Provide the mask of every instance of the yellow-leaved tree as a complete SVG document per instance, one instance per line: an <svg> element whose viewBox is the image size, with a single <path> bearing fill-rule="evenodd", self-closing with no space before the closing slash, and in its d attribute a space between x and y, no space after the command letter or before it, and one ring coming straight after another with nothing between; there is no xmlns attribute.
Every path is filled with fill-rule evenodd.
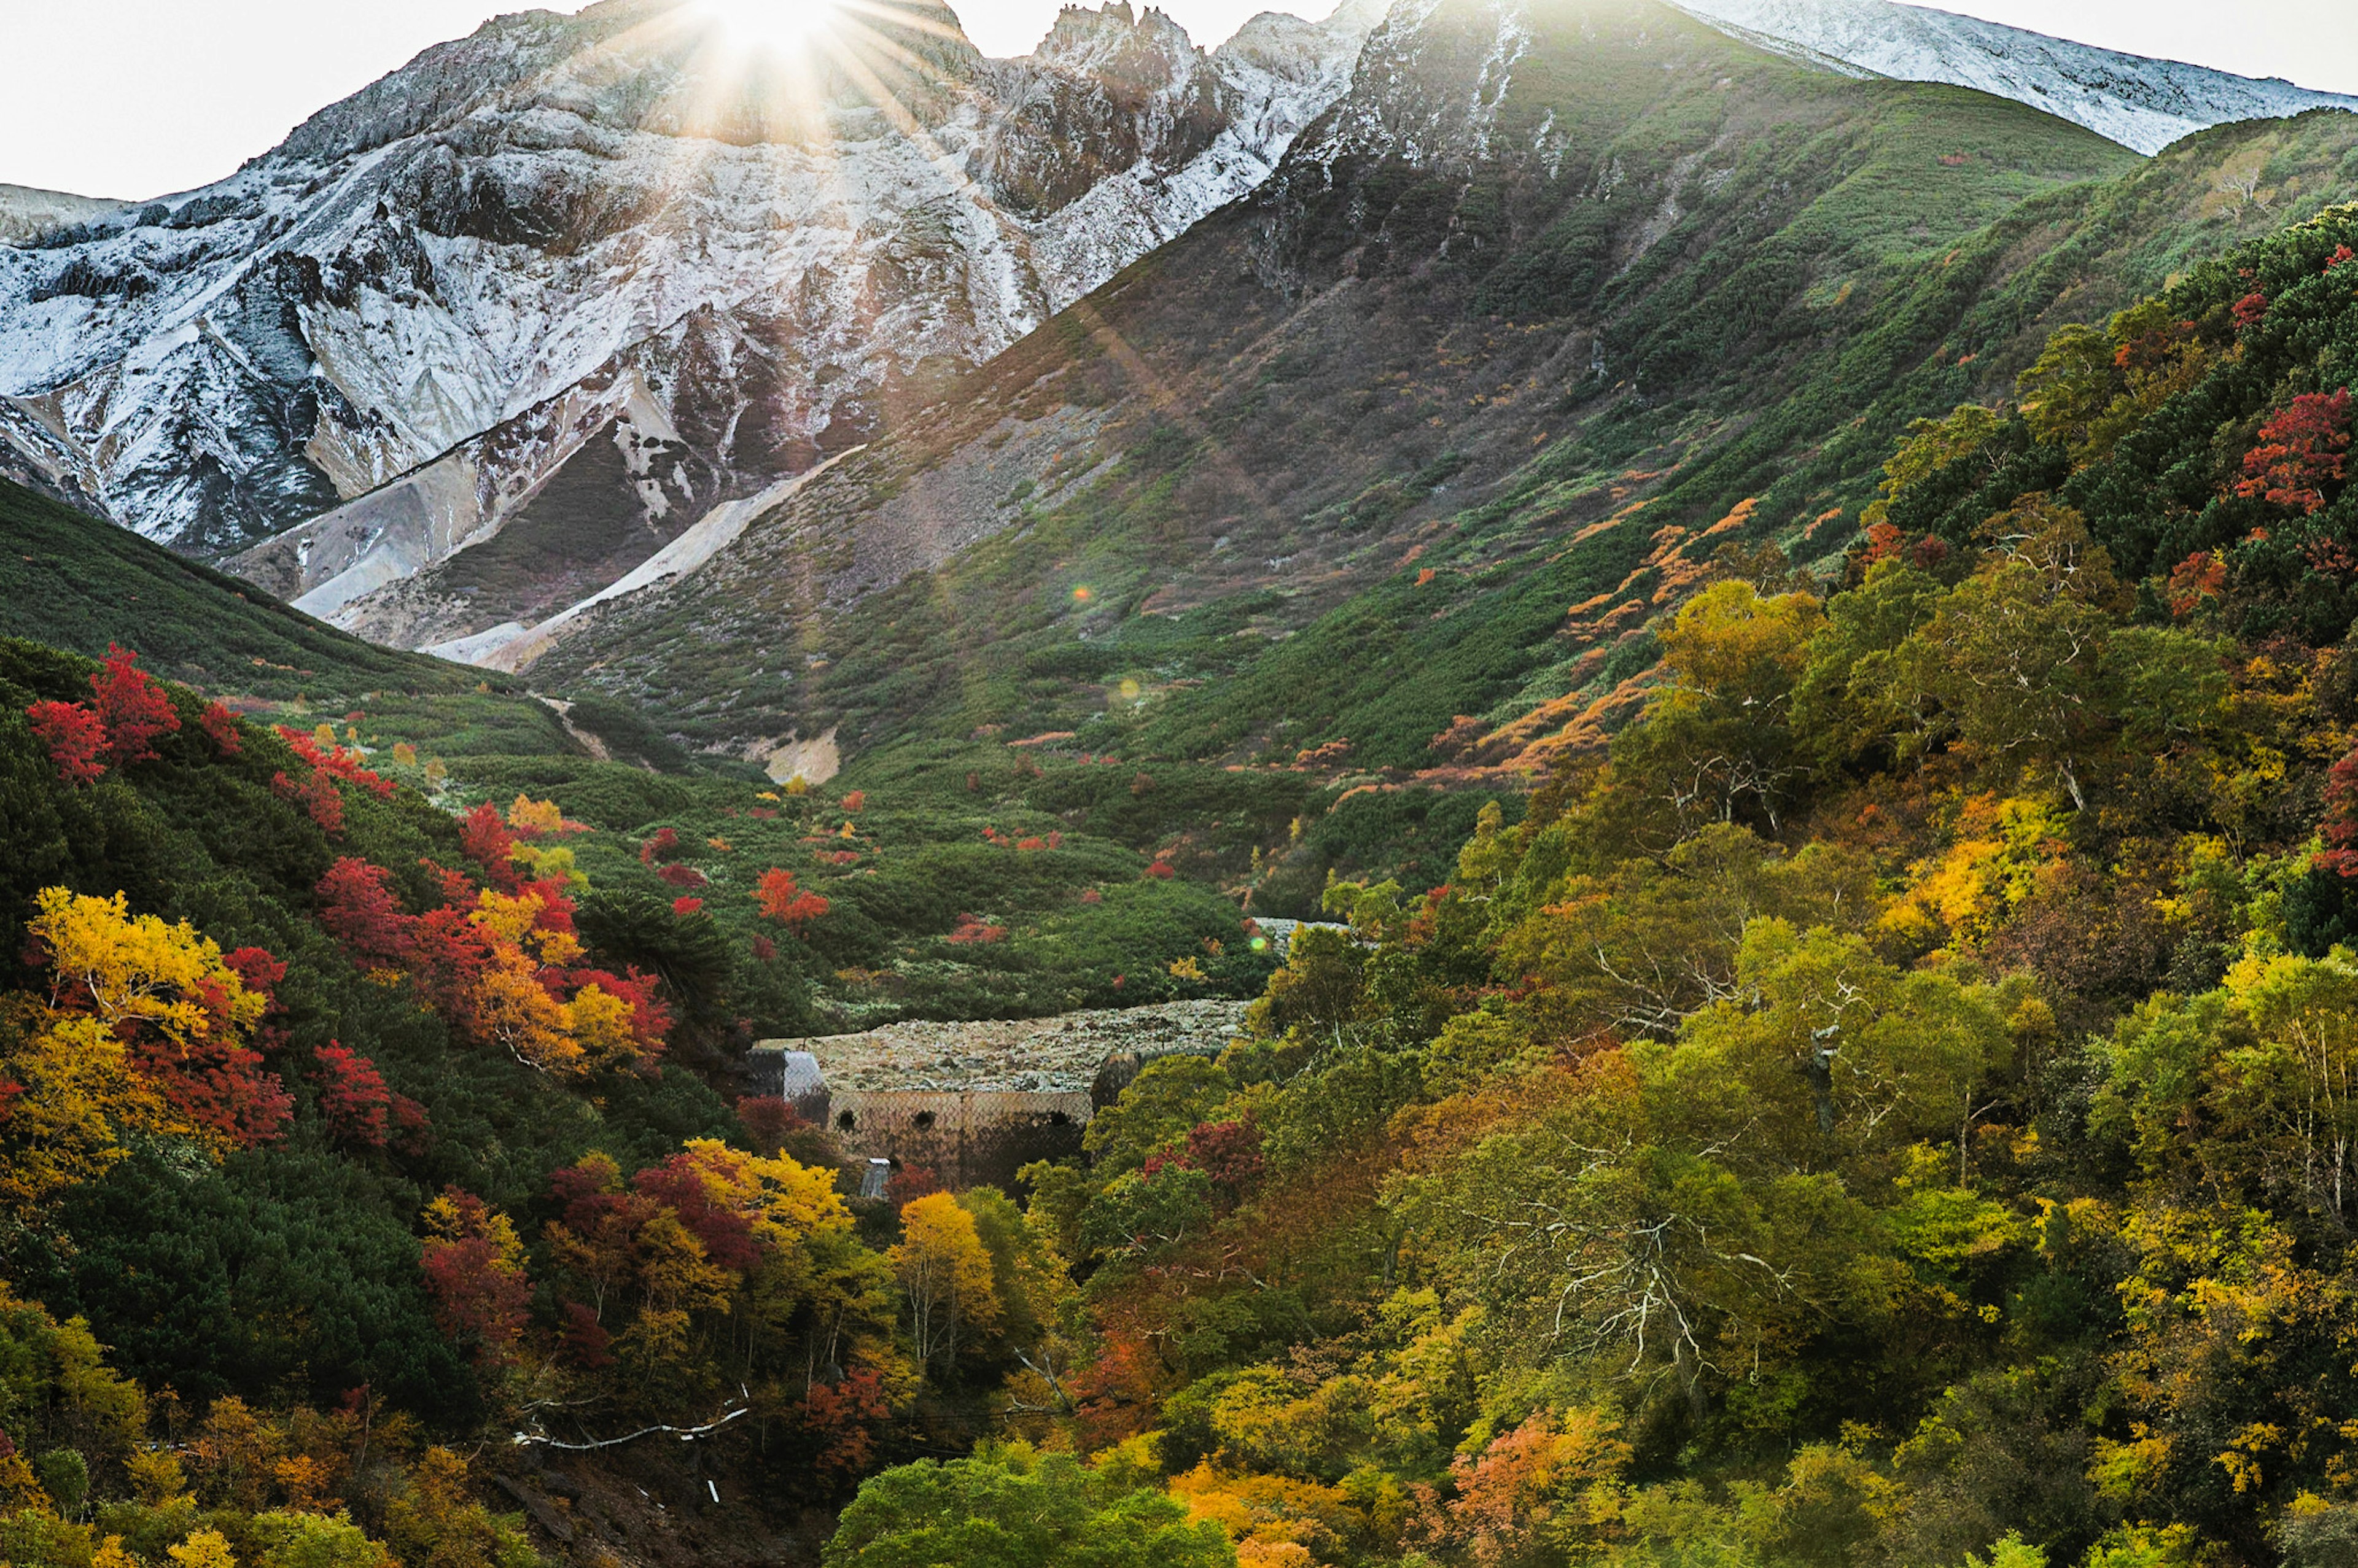
<svg viewBox="0 0 2358 1568"><path fill-rule="evenodd" d="M273 1139L289 1113L289 1098L248 1044L270 998L249 985L215 944L186 923L133 914L123 893L102 899L54 886L37 894L37 916L27 925L33 955L48 970L48 1002L22 1000L0 1013L0 1205L21 1218L32 1217L65 1189L102 1175L122 1158L125 1135L175 1136L190 1140L217 1160L231 1149Z"/></svg>
<svg viewBox="0 0 2358 1568"><path fill-rule="evenodd" d="M131 915L124 893L101 899L53 886L37 894L38 914L27 929L48 961L52 1008L92 1016L120 1033L152 1029L183 1049L224 1033L243 1040L266 1010L267 998L251 989L224 961L220 947L185 921L170 925L153 915Z"/></svg>
<svg viewBox="0 0 2358 1568"><path fill-rule="evenodd" d="M0 1124L0 1205L21 1220L35 1216L62 1191L101 1176L124 1156L120 1136L126 1130L163 1130L171 1119L159 1096L130 1069L122 1041L94 1019L53 1017L36 1008L16 1008L0 1021L0 1095L7 1096L7 1117Z"/></svg>
<svg viewBox="0 0 2358 1568"><path fill-rule="evenodd" d="M913 1349L920 1363L953 1363L962 1342L994 1329L1000 1316L991 1257L981 1240L973 1217L947 1194L935 1194L911 1201L901 1208L903 1237L886 1255L907 1298Z"/></svg>

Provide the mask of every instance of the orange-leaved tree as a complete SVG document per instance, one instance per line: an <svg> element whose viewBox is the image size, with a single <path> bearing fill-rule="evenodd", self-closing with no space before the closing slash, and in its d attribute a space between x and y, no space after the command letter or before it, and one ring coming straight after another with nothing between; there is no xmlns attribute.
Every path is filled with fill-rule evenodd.
<svg viewBox="0 0 2358 1568"><path fill-rule="evenodd" d="M2353 406L2351 391L2345 386L2331 394L2303 394L2260 427L2257 445L2244 457L2244 478L2235 486L2238 496L2258 498L2312 515L2326 505L2323 486L2343 481L2351 434Z"/></svg>
<svg viewBox="0 0 2358 1568"><path fill-rule="evenodd" d="M799 889L793 871L773 867L757 880L753 894L761 917L775 920L798 935L811 922L825 915L831 905L824 896Z"/></svg>
<svg viewBox="0 0 2358 1568"><path fill-rule="evenodd" d="M565 1075L646 1066L664 1048L672 1016L657 997L655 979L632 968L622 974L579 965L585 952L573 925L573 904L562 876L529 881L512 876L512 891L475 887L463 875L435 867L446 903L419 915L406 911L385 869L348 856L337 861L318 886L321 923L361 967L389 980L410 979L424 1002L471 1041L500 1047L535 1069Z"/></svg>

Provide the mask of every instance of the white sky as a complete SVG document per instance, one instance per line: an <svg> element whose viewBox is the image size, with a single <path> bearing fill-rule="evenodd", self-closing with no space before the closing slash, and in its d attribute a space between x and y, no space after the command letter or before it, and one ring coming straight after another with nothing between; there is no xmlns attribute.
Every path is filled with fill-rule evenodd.
<svg viewBox="0 0 2358 1568"><path fill-rule="evenodd" d="M492 0L0 0L0 36L9 65L0 101L0 182L137 199L207 184L273 146L306 115L393 70L432 43L465 34L504 6ZM1951 0L1950 8L2082 41L2256 75L2280 75L2315 88L2358 93L2358 6L2350 0ZM1052 23L1060 0L952 0L978 44L993 56L1025 53ZM1162 0L1201 44L1222 40L1253 12L1283 0ZM1304 14L1324 14L1333 0L1298 0ZM578 0L552 0L557 9L578 9Z"/></svg>

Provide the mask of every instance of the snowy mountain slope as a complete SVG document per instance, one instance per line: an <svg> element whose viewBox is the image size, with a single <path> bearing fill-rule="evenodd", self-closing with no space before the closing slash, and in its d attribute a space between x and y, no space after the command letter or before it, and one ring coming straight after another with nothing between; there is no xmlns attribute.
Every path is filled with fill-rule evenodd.
<svg viewBox="0 0 2358 1568"><path fill-rule="evenodd" d="M0 183L0 245L17 245L66 224L83 222L123 205L118 201Z"/></svg>
<svg viewBox="0 0 2358 1568"><path fill-rule="evenodd" d="M1748 41L1838 69L1900 79L1966 86L2017 100L2080 124L2149 155L2191 132L2230 121L2288 116L2322 106L2358 111L2358 98L2306 90L2281 80L2247 78L2189 64L2122 53L1893 0L1671 0L1689 13Z"/></svg>
<svg viewBox="0 0 2358 1568"><path fill-rule="evenodd" d="M0 461L180 549L225 557L309 523L240 558L237 569L358 624L369 596L496 535L545 499L541 548L557 551L544 605L493 603L524 586L510 561L460 574L427 625L374 624L391 641L439 640L574 599L661 547L719 499L751 492L861 439L1200 217L1257 186L1293 135L1347 84L1368 7L1321 25L1270 16L1208 54L1156 11L1068 9L1033 57L985 60L937 0L863 7L816 65L746 59L677 0L608 0L569 18L541 11L496 20L312 118L278 148L212 188L95 217L0 257ZM573 550L567 518L597 536Z"/></svg>
<svg viewBox="0 0 2358 1568"><path fill-rule="evenodd" d="M1404 654L1408 627L1452 623L1439 640L1559 646L1565 605L1633 590L1628 558L1580 548L1785 388L1812 406L1786 427L1795 449L1812 449L1853 418L1877 375L1838 376L1827 363L1909 309L1909 294L1946 253L2025 200L2129 169L2143 160L2091 132L2006 101L1803 70L1648 0L1402 0L1363 46L1349 93L1295 142L1269 182L1093 294L1075 330L1042 331L997 358L953 399L898 427L673 572L464 654L557 688L594 687L639 705L689 744L769 759L825 735L848 755L918 719L957 658L1015 674L1006 689L1050 712L1055 687L1106 692L1145 637L1199 635L1222 651L1186 673L1207 708L1280 697L1282 723L1327 723L1339 665L1381 670L1382 708L1448 704L1406 721L1411 753L1450 720L1507 696ZM1533 593L1548 608L1510 630L1520 575L1488 501L1528 461L1557 476L1535 486L1528 547L1568 578ZM1629 434L1606 456L1565 460L1608 419ZM1428 603L1457 572L1480 587L1445 616ZM1670 528L1725 531L1731 496ZM1950 330L1947 318L1909 327L1928 353ZM1028 708L988 719L1038 729ZM1991 157L1948 157L1963 138ZM935 660L933 629L959 653Z"/></svg>

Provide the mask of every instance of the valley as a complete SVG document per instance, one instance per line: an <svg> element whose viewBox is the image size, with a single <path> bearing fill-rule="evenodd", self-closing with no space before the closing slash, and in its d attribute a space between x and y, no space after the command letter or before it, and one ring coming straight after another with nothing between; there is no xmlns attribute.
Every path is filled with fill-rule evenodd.
<svg viewBox="0 0 2358 1568"><path fill-rule="evenodd" d="M697 0L604 0L496 18L319 113L222 183L138 202L0 187L0 909L16 960L0 979L0 1568L2336 1568L2358 1540L2350 1322L2358 1144L2358 100L1869 0L1363 0L1197 41L1158 9L1066 6L1028 57L987 59L941 0L844 0L753 47Z"/></svg>

